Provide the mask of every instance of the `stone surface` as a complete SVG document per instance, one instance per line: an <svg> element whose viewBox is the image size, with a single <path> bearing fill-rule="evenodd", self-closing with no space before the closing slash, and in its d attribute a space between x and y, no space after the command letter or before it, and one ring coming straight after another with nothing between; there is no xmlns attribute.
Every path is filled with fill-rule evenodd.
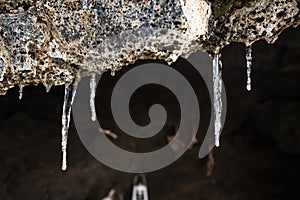
<svg viewBox="0 0 300 200"><path fill-rule="evenodd" d="M198 49L202 49L212 55L217 51L232 42L238 42L251 43L260 39L264 39L271 43L275 41L277 37L285 28L299 25L299 0L251 1L230 1L176 0L172 1L162 0L145 0L141 1L111 0L43 0L38 1L30 0L0 0L0 93L5 94L8 89L16 85L25 86L31 83L36 84L42 83L46 86L69 84L79 72L84 76L94 72L99 73L109 70L113 72L140 59L162 59L170 64L176 61L179 56L186 57Z"/></svg>

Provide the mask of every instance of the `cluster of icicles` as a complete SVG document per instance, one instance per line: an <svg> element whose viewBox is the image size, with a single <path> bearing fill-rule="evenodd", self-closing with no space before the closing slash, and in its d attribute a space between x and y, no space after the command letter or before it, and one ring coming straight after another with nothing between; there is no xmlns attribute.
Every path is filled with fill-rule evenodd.
<svg viewBox="0 0 300 200"><path fill-rule="evenodd" d="M221 54L219 49L215 54L213 61L213 85L214 89L213 100L213 105L214 113L213 111L214 118L215 140L215 146L220 147L220 136L222 128L222 111L223 107L222 102L222 88L223 84L222 77L222 67ZM70 124L72 106L76 92L77 86L79 80L75 79L70 85L65 86L65 90L63 110L62 117L62 132L61 130L62 138L62 143L61 141L62 149L62 157L63 155L62 164L62 170L67 170L67 150L68 132ZM91 118L92 122L97 120L95 105L96 87L97 89L96 80L96 74L92 74L90 81L90 96ZM246 90L251 91L252 52L252 44L246 46L246 57L247 75ZM22 99L23 93L23 88L20 85L19 98ZM115 76L115 71L112 71L110 75ZM47 88L47 92L51 89Z"/></svg>
<svg viewBox="0 0 300 200"><path fill-rule="evenodd" d="M222 89L223 84L222 75L222 70L223 66L221 56L220 49L218 49L215 54L214 58L213 59L213 89L214 93L213 94L214 122L215 142L215 146L218 147L220 146L220 136L222 128L222 111L223 107L222 102ZM247 74L246 89L251 92L252 86L251 76L252 68L252 44L246 44L246 60Z"/></svg>

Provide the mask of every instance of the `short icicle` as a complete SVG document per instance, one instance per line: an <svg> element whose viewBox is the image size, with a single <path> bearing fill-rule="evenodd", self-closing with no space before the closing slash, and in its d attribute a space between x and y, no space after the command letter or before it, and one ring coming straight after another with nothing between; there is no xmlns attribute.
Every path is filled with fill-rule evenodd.
<svg viewBox="0 0 300 200"><path fill-rule="evenodd" d="M49 93L52 87L52 85L47 85L48 86L45 86L47 94L48 93Z"/></svg>
<svg viewBox="0 0 300 200"><path fill-rule="evenodd" d="M0 81L1 83L4 79L4 76L6 72L6 66L4 60L2 60L1 56L0 58Z"/></svg>
<svg viewBox="0 0 300 200"><path fill-rule="evenodd" d="M62 151L63 155L62 166L62 170L64 170L64 172L67 168L67 150L68 134L70 123L72 106L74 101L74 98L76 93L78 81L77 78L70 84L71 85L65 86L65 92L63 109L62 120Z"/></svg>
<svg viewBox="0 0 300 200"><path fill-rule="evenodd" d="M222 78L222 67L221 54L218 52L217 52L213 60L213 85L214 95L213 93L214 100L213 98L214 104L214 118L215 138L215 144L218 148L220 145L220 137L222 126L221 120L222 116L222 87L223 83Z"/></svg>
<svg viewBox="0 0 300 200"><path fill-rule="evenodd" d="M111 69L111 76L115 76L115 69Z"/></svg>
<svg viewBox="0 0 300 200"><path fill-rule="evenodd" d="M247 74L247 85L246 87L248 91L251 91L252 89L252 82L251 78L252 68L252 46L253 45L250 44L246 45L246 58Z"/></svg>
<svg viewBox="0 0 300 200"><path fill-rule="evenodd" d="M23 96L23 86L20 85L19 88L19 100L22 100Z"/></svg>
<svg viewBox="0 0 300 200"><path fill-rule="evenodd" d="M91 115L91 119L92 121L96 121L97 117L96 115L95 100L97 86L96 85L96 75L94 72L91 76L90 83L90 101Z"/></svg>

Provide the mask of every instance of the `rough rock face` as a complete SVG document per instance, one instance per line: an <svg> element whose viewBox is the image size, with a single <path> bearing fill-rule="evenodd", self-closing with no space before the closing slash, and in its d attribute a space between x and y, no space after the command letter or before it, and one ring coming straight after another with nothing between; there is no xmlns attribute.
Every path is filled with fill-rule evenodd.
<svg viewBox="0 0 300 200"><path fill-rule="evenodd" d="M247 1L233 0L229 1L213 0L209 1L201 0L138 0L134 1L122 0L0 0L0 93L5 94L8 89L16 85L25 86L31 83L36 84L42 83L47 87L54 85L69 84L80 71L82 75L88 75L92 73L101 73L110 69L112 73L122 67L132 63L139 59L162 59L169 63L176 61L179 56L186 57L200 48L212 55L231 42L242 42L249 44L258 40L264 39L271 43L275 41L280 33L287 27L296 26L300 23L299 16L299 10L300 4L299 0L257 0Z"/></svg>

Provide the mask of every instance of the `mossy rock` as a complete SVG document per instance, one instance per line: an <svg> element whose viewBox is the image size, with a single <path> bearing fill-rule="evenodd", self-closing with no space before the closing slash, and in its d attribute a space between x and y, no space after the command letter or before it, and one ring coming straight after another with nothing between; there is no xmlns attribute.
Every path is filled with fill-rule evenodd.
<svg viewBox="0 0 300 200"><path fill-rule="evenodd" d="M215 18L218 18L223 15L227 12L233 7L235 6L237 7L241 7L246 4L245 3L249 1L250 0L211 0L212 6L213 11Z"/></svg>

